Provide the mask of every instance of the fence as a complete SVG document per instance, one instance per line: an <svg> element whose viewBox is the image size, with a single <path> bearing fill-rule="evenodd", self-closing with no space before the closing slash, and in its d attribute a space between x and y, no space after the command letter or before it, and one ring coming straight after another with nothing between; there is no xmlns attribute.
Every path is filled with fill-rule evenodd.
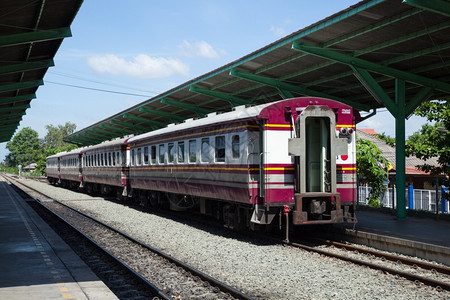
<svg viewBox="0 0 450 300"><path fill-rule="evenodd" d="M449 213L449 201L441 198L443 192L448 192L446 188L442 188L442 189L438 191L438 206L436 206L436 190L429 190L413 189L411 185L409 188L405 189L405 196L406 206L408 209L423 210L427 211L445 213ZM396 202L396 188L389 188L380 196L379 200L380 204L384 207L395 208ZM359 193L358 204L369 204L367 199L369 196L371 191L371 187L361 186L359 188Z"/></svg>

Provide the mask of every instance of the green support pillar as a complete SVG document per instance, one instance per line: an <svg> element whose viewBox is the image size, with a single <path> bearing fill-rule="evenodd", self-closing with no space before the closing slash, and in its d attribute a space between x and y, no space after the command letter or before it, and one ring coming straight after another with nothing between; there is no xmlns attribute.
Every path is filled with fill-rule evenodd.
<svg viewBox="0 0 450 300"><path fill-rule="evenodd" d="M405 188L406 181L405 176L405 81L397 78L396 81L396 89L395 93L397 109L397 115L395 120L396 124L396 175L397 197L397 218L400 220L406 220L406 211Z"/></svg>

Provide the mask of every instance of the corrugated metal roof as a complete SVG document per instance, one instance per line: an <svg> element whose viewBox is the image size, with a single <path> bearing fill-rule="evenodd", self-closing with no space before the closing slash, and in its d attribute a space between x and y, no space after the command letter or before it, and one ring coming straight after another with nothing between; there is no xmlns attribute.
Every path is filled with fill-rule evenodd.
<svg viewBox="0 0 450 300"><path fill-rule="evenodd" d="M32 99L36 98L36 92L39 86L43 84L43 78L48 68L54 65L53 59L64 38L71 36L70 26L82 3L82 0L43 0L39 1L19 0L1 0L0 5L0 119L0 142L9 141L29 107Z"/></svg>
<svg viewBox="0 0 450 300"><path fill-rule="evenodd" d="M450 22L448 5L437 12L430 8L419 8L398 0L365 0L306 28L300 30L244 57L183 84L70 135L64 141L82 145L95 144L114 137L145 132L164 127L168 124L195 117L202 117L209 112L228 111L234 106L245 104L260 104L297 96L318 96L341 101L363 111L369 111L386 106L393 114L397 108L395 104L396 77L406 82L406 115L411 114L421 101L430 98L448 98L450 91Z"/></svg>

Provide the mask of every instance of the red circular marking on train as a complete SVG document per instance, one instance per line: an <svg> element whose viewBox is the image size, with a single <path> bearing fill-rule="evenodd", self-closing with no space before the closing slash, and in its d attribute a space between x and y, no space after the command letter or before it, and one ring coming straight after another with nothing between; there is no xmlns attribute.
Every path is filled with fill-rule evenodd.
<svg viewBox="0 0 450 300"><path fill-rule="evenodd" d="M341 159L345 161L346 160L348 159L348 155L341 155Z"/></svg>

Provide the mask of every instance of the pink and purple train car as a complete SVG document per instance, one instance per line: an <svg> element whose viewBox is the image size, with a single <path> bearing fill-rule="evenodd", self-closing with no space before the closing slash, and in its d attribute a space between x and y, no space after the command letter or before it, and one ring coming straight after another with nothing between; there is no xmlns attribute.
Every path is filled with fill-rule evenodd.
<svg viewBox="0 0 450 300"><path fill-rule="evenodd" d="M274 223L275 216L287 215L293 225L353 222L356 197L356 146L355 123L360 114L349 106L335 101L321 98L301 97L250 107L236 107L233 111L220 114L212 113L201 119L190 120L126 139L120 139L47 157L47 174L49 181L75 184L87 190L105 193L113 192L122 197L126 197L147 205L167 205L176 210L197 208L201 213L217 217L230 227ZM71 169L62 163L70 155Z"/></svg>

